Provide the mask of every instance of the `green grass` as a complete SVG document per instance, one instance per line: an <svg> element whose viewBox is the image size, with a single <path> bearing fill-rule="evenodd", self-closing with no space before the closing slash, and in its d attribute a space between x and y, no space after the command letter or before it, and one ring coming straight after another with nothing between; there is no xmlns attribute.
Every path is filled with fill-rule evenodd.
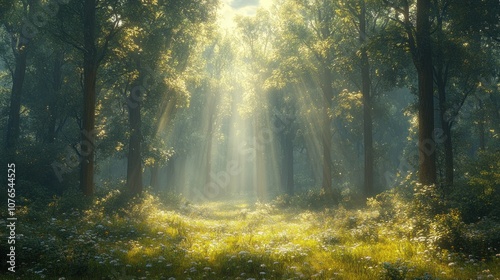
<svg viewBox="0 0 500 280"><path fill-rule="evenodd" d="M120 193L116 192L90 202L85 211L74 209L60 201L54 201L41 212L25 207L19 211L17 235L21 235L17 243L18 265L15 275L1 271L0 278L13 279L122 279L481 279L500 279L500 257L496 256L484 259L429 247L427 243L404 234L405 223L382 219L376 208L349 210L342 207L312 211L292 207L282 208L269 204L234 201L213 202L193 205L180 202L173 207L166 207L159 199L147 194L140 200L120 206L119 211L112 208L120 204L118 197Z"/></svg>

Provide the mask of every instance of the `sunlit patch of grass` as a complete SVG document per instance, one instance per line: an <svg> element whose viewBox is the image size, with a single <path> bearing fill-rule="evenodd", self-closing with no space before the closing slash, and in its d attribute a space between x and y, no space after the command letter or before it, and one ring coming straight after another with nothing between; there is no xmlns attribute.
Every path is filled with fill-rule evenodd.
<svg viewBox="0 0 500 280"><path fill-rule="evenodd" d="M21 250L32 254L20 257L21 269L19 273L26 279L41 277L75 279L87 278L98 279L161 279L250 279L473 279L497 279L500 275L500 257L484 260L432 248L406 234L407 221L383 219L378 208L351 210L341 207L312 211L290 207L285 209L269 204L234 201L214 202L197 205L183 205L177 209L167 209L155 195L147 194L131 201L122 200L117 192L95 201L86 209L69 209L67 213L49 210L41 214L49 221L47 226L35 222L23 223L20 231L25 235L19 242ZM112 205L124 205L115 210Z"/></svg>

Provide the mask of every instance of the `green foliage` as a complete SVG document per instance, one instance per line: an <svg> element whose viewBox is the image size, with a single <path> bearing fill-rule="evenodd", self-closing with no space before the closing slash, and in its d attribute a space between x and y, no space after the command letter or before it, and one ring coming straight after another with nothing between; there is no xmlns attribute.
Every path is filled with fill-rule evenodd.
<svg viewBox="0 0 500 280"><path fill-rule="evenodd" d="M449 213L439 214L435 215L433 220L430 225L430 231L428 236L428 240L435 246L439 248L446 249L457 250L462 248L463 244L464 224L459 210L455 209L451 209Z"/></svg>
<svg viewBox="0 0 500 280"><path fill-rule="evenodd" d="M81 190L75 187L72 187L66 190L62 196L54 196L51 202L50 201L50 206L58 213L62 214L63 213L72 213L75 211L80 212L86 210L91 205L92 199L84 196Z"/></svg>
<svg viewBox="0 0 500 280"><path fill-rule="evenodd" d="M316 210L322 210L326 208L330 208L338 205L339 201L341 200L340 196L340 192L330 196L328 195L322 190L310 190L303 193L292 196L286 194L278 196L274 201L275 205L279 207L289 207L305 209Z"/></svg>
<svg viewBox="0 0 500 280"><path fill-rule="evenodd" d="M417 183L413 183L414 187L398 187L380 194L376 197L368 200L368 207L378 212L377 221L391 224L393 234L400 237L404 236L416 242L422 242L428 249L437 250L447 250L469 254L485 256L491 256L497 253L500 247L499 240L499 224L495 216L483 218L479 220L468 221L464 216L471 215L466 211L472 211L469 203L479 204L484 202L474 201L478 198L472 193L468 193L467 203L461 203L462 199L455 201L456 193L446 200L441 189L435 186L423 186ZM492 207L488 208L490 212Z"/></svg>
<svg viewBox="0 0 500 280"><path fill-rule="evenodd" d="M462 243L456 244L466 252L470 252L473 256L491 256L495 255L498 256L500 245L500 222L486 217L482 219L478 222L464 225L462 225L463 231L463 236L461 236Z"/></svg>
<svg viewBox="0 0 500 280"><path fill-rule="evenodd" d="M476 222L486 216L496 219L500 219L500 204L497 202L500 201L500 151L492 153L482 153L477 160L470 163L467 169L471 170L465 174L465 178L459 183L455 185L450 199L455 207L461 210L465 222L468 223Z"/></svg>
<svg viewBox="0 0 500 280"><path fill-rule="evenodd" d="M415 184L413 198L413 209L412 209L415 213L419 213L423 216L432 217L443 212L445 208L444 196L439 188L435 185L424 185L417 183L413 183Z"/></svg>
<svg viewBox="0 0 500 280"><path fill-rule="evenodd" d="M162 192L158 195L159 199L164 206L170 209L178 209L179 207L189 205L189 203L187 199L181 194L169 191L165 191L167 192Z"/></svg>
<svg viewBox="0 0 500 280"><path fill-rule="evenodd" d="M388 280L405 280L408 272L408 268L403 261L399 260L394 263L387 262L383 263L384 274L382 275L381 279Z"/></svg>

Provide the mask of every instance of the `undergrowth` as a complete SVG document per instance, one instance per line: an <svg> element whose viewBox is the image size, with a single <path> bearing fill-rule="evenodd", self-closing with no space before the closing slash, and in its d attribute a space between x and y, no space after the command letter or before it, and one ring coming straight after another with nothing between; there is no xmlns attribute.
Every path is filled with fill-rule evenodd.
<svg viewBox="0 0 500 280"><path fill-rule="evenodd" d="M500 256L498 250L499 222L493 218L484 217L473 223L464 222L461 211L442 199L437 187L408 184L368 199L366 207L353 207L355 198L333 198L319 192L313 192L293 197L285 196L268 203L257 203L241 200L191 204L181 196L173 194L154 194L148 191L136 198L117 190L103 191L92 199L84 199L78 190L70 190L60 197L46 197L42 199L24 198L18 212L16 274L7 273L3 260L1 278L12 279L288 279L500 279ZM0 244L2 259L7 253L6 241ZM2 241L7 236L2 232Z"/></svg>

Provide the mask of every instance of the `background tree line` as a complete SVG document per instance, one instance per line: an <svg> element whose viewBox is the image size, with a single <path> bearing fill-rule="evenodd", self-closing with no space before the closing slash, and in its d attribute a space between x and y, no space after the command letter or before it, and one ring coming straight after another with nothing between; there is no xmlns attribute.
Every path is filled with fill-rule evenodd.
<svg viewBox="0 0 500 280"><path fill-rule="evenodd" d="M489 155L489 162L498 161L499 101L499 24L500 4L496 0L468 1L438 0L397 1L383 0L286 0L276 1L270 11L258 10L255 16L236 18L236 31L222 30L215 21L217 1L44 1L0 1L1 40L0 97L3 161L16 161L20 169L19 177L52 193L59 193L77 184L86 196L95 193L94 185L115 187L121 181L132 194L141 193L145 185L160 190L205 194L214 179L227 195L251 191L259 198L282 193L291 194L319 186L328 197L340 197L340 192L358 192L364 197L372 196L400 181L417 180L424 185L437 184L445 196L453 195L455 186L467 179L472 167ZM222 180L228 161L235 159L242 171ZM268 141L258 142L263 131L273 132Z"/></svg>

